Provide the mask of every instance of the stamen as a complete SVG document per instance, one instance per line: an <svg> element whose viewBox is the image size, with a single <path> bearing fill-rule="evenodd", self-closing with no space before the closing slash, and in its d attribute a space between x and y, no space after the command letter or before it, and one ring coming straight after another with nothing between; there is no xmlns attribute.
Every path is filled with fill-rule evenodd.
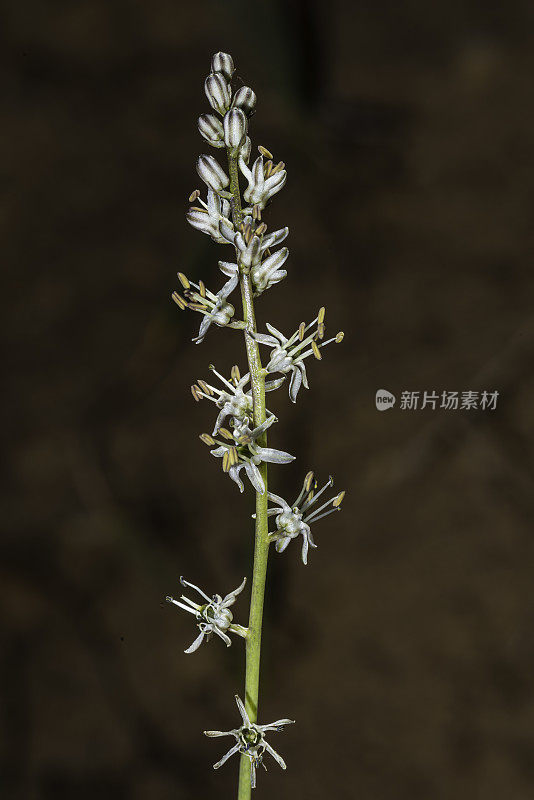
<svg viewBox="0 0 534 800"><path fill-rule="evenodd" d="M185 310L188 304L187 303L176 291L171 294L173 300L178 306L181 310Z"/></svg>
<svg viewBox="0 0 534 800"><path fill-rule="evenodd" d="M332 486L334 482L332 476L329 476L329 480L325 484L315 495L311 491L311 496L305 502L300 509L302 513L311 507L310 506L314 504L323 493L326 489ZM317 485L315 483L315 488Z"/></svg>
<svg viewBox="0 0 534 800"><path fill-rule="evenodd" d="M270 175L272 171L273 167L273 162L272 160L268 160L265 164L264 169L264 176L266 180Z"/></svg>
<svg viewBox="0 0 534 800"><path fill-rule="evenodd" d="M180 272L177 273L180 282L184 289L188 290L189 288L190 290L190 283L184 273Z"/></svg>
<svg viewBox="0 0 534 800"><path fill-rule="evenodd" d="M238 365L233 365L231 371L231 377L237 386L241 378L240 371Z"/></svg>
<svg viewBox="0 0 534 800"><path fill-rule="evenodd" d="M198 386L194 384L194 385L191 386L191 392L196 402L198 402L203 399L201 398L203 397Z"/></svg>
<svg viewBox="0 0 534 800"><path fill-rule="evenodd" d="M199 435L200 440L204 443L209 446L212 446L216 444L216 442L214 438L208 434L206 433L202 433L204 434Z"/></svg>
<svg viewBox="0 0 534 800"><path fill-rule="evenodd" d="M194 589L211 604L211 598L197 586L187 581L180 575L180 581L181 585Z"/></svg>
<svg viewBox="0 0 534 800"><path fill-rule="evenodd" d="M214 365L210 364L209 368L234 394L234 389L235 387L226 379L215 369Z"/></svg>
<svg viewBox="0 0 534 800"><path fill-rule="evenodd" d="M225 428L221 428L220 427L219 432L223 437L224 438L228 440L233 441L233 435Z"/></svg>
<svg viewBox="0 0 534 800"><path fill-rule="evenodd" d="M263 235L267 229L267 225L263 222L256 228L256 234L259 236Z"/></svg>
<svg viewBox="0 0 534 800"><path fill-rule="evenodd" d="M261 220L261 209L259 205L255 204L253 207L253 212L252 214L253 220L257 221Z"/></svg>
<svg viewBox="0 0 534 800"><path fill-rule="evenodd" d="M312 471L309 471L305 477L301 491L296 499L292 505L299 507L302 500L305 496L307 492L309 492L312 485L314 474Z"/></svg>
<svg viewBox="0 0 534 800"><path fill-rule="evenodd" d="M191 194L188 199L190 203L194 202L200 195L200 190L196 189L195 189Z"/></svg>
<svg viewBox="0 0 534 800"><path fill-rule="evenodd" d="M223 472L228 473L229 470L231 465L230 460L230 452L226 451L223 456L222 462L222 466Z"/></svg>
<svg viewBox="0 0 534 800"><path fill-rule="evenodd" d="M299 326L298 333L299 341L302 342L304 338L305 330L305 322L301 322Z"/></svg>
<svg viewBox="0 0 534 800"><path fill-rule="evenodd" d="M199 291L202 298L205 298L206 296L206 289L205 285L202 280L199 280Z"/></svg>
<svg viewBox="0 0 534 800"><path fill-rule="evenodd" d="M335 338L336 343L340 343L343 339L344 337L344 333L343 331L339 331Z"/></svg>
<svg viewBox="0 0 534 800"><path fill-rule="evenodd" d="M212 387L209 386L204 380L200 379L198 379L198 384L204 392L210 396L214 394Z"/></svg>
<svg viewBox="0 0 534 800"><path fill-rule="evenodd" d="M322 356L315 340L312 340L311 345L312 350L314 355L317 360L321 360Z"/></svg>
<svg viewBox="0 0 534 800"><path fill-rule="evenodd" d="M308 516L306 517L305 521L309 524L314 521L318 514L334 502L332 499L327 501Z"/></svg>
<svg viewBox="0 0 534 800"><path fill-rule="evenodd" d="M341 491L334 499L333 502L333 506L337 508L340 507L346 493L345 491Z"/></svg>
<svg viewBox="0 0 534 800"><path fill-rule="evenodd" d="M269 159L273 159L274 157L272 153L264 147L260 145L259 147L258 145L258 150L260 154Z"/></svg>

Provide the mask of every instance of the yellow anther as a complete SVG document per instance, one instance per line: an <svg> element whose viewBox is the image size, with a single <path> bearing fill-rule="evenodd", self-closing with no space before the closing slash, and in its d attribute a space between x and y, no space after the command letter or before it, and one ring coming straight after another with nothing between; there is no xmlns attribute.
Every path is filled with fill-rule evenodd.
<svg viewBox="0 0 534 800"><path fill-rule="evenodd" d="M312 341L311 344L313 354L317 360L321 360L322 356L318 347L315 341Z"/></svg>
<svg viewBox="0 0 534 800"><path fill-rule="evenodd" d="M199 279L199 292L201 297L204 298L206 297L206 289L205 285L202 280Z"/></svg>
<svg viewBox="0 0 534 800"><path fill-rule="evenodd" d="M186 302L177 292L173 292L172 297L173 301L177 304L180 309L183 310L187 307L187 303Z"/></svg>
<svg viewBox="0 0 534 800"><path fill-rule="evenodd" d="M309 492L311 488L313 481L314 475L313 471L309 471L306 476L304 482L304 487L307 492Z"/></svg>
<svg viewBox="0 0 534 800"><path fill-rule="evenodd" d="M179 271L178 276L179 280L184 289L190 289L190 283L184 273L180 272Z"/></svg>
<svg viewBox="0 0 534 800"><path fill-rule="evenodd" d="M197 189L193 191L189 197L189 202L194 202L200 195L200 190Z"/></svg>
<svg viewBox="0 0 534 800"><path fill-rule="evenodd" d="M324 306L319 309L318 316L318 323L319 325L324 323L325 316L325 312L326 310Z"/></svg>
<svg viewBox="0 0 534 800"><path fill-rule="evenodd" d="M341 504L343 500L346 493L347 492L343 491L336 496L332 502L333 507L338 508Z"/></svg>
<svg viewBox="0 0 534 800"><path fill-rule="evenodd" d="M202 395L200 394L200 390L198 386L196 385L192 385L191 388L191 392L196 402L198 402L202 399Z"/></svg>
<svg viewBox="0 0 534 800"><path fill-rule="evenodd" d="M240 371L238 365L233 365L231 371L231 378L233 379L236 384L240 381L241 377Z"/></svg>
<svg viewBox="0 0 534 800"><path fill-rule="evenodd" d="M259 236L263 235L267 229L267 226L263 221L256 229L255 233Z"/></svg>
<svg viewBox="0 0 534 800"><path fill-rule="evenodd" d="M204 443L209 446L212 446L216 444L216 443L212 436L206 433L202 433L199 437L203 443Z"/></svg>
<svg viewBox="0 0 534 800"><path fill-rule="evenodd" d="M258 148L260 154L269 159L273 159L274 157L272 153L264 147L260 145Z"/></svg>
<svg viewBox="0 0 534 800"><path fill-rule="evenodd" d="M336 335L335 340L336 343L340 343L343 339L344 337L344 333L345 332L341 331Z"/></svg>
<svg viewBox="0 0 534 800"><path fill-rule="evenodd" d="M198 379L198 384L203 391L210 396L213 395L213 391L209 385L204 381L202 379Z"/></svg>
<svg viewBox="0 0 534 800"><path fill-rule="evenodd" d="M233 441L233 437L229 430L225 428L220 428L219 431L222 437L230 441Z"/></svg>
<svg viewBox="0 0 534 800"><path fill-rule="evenodd" d="M305 322L301 322L299 326L298 331L299 341L303 341L305 330Z"/></svg>

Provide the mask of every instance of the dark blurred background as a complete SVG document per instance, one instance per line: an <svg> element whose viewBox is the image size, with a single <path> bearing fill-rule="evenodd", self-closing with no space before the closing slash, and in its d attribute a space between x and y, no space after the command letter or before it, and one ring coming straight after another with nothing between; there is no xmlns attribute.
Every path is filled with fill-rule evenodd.
<svg viewBox="0 0 534 800"><path fill-rule="evenodd" d="M1 698L2 796L11 800L174 800L236 796L237 758L215 774L211 767L231 742L203 738L204 728L231 728L239 721L232 695L243 688L242 641L228 650L216 639L189 657L182 653L195 636L194 620L163 602L183 574L210 592L228 593L251 570L253 497L249 490L243 499L196 436L213 425L213 406L193 403L188 386L213 362L225 373L235 361L245 368L240 334L214 329L199 348L191 344L200 319L169 301L179 269L218 288L223 250L184 222L188 194L199 185L194 166L197 153L210 151L196 131L196 117L208 109L202 87L214 50L233 53L237 80L253 86L259 99L251 136L288 164L288 183L264 216L270 228L290 225L288 278L260 301L258 316L289 332L325 303L330 332L345 329L346 339L309 368L310 387L293 407L284 388L268 402L280 419L270 443L299 455L295 464L270 470L272 489L292 500L308 468L348 490L343 513L318 523L308 567L302 566L298 542L271 559L266 607L260 722L290 715L298 724L271 739L290 765L284 775L273 761L260 777L256 798L392 800L530 800L534 795L534 671L532 373L534 342L532 258L534 8L528 0L404 2L197 2L114 0L8 0L1 11L3 248L7 264L2 316L6 337L3 441L8 465L3 477ZM374 394L378 390L499 390L497 411L375 411ZM247 591L235 606L237 621L246 622Z"/></svg>

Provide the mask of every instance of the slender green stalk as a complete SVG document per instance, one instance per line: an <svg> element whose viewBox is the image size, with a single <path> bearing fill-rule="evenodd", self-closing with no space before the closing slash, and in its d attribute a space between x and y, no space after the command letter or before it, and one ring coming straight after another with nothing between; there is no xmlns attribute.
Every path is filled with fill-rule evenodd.
<svg viewBox="0 0 534 800"><path fill-rule="evenodd" d="M259 685L261 641L264 598L269 548L268 531L267 465L262 463L259 467L265 488L264 494L256 493L256 513L255 544L250 609L246 647L245 707L252 722L257 720ZM240 281L244 319L246 326L244 334L250 375L253 401L254 426L258 426L266 420L265 401L265 379L257 344L249 332L256 332L256 323L253 296L253 289L249 271L240 266ZM239 184L237 158L228 154L230 181L230 190L233 200L233 220L237 229L242 221L242 211ZM238 800L249 800L251 793L251 783L250 760L246 755L241 755ZM267 445L267 433L257 441L262 447Z"/></svg>

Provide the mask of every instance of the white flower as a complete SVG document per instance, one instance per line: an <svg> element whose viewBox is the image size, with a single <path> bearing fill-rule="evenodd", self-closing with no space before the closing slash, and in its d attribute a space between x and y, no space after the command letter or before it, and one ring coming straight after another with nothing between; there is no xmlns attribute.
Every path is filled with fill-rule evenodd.
<svg viewBox="0 0 534 800"><path fill-rule="evenodd" d="M232 155L236 154L244 143L247 132L247 120L243 111L239 108L233 108L225 114L223 122L224 140L226 146Z"/></svg>
<svg viewBox="0 0 534 800"><path fill-rule="evenodd" d="M266 368L268 372L280 372L286 374L291 373L289 388L290 399L295 403L301 384L309 389L304 359L313 354L317 360L322 360L320 349L332 342L340 343L344 336L343 332L338 332L335 337L317 345L317 341L323 338L325 328L324 324L325 310L323 306L319 311L318 316L306 326L303 321L297 330L293 333L289 339L268 322L266 326L271 335L256 333L252 334L257 341L273 348L270 354L270 360ZM317 329L305 338L305 333L317 323Z"/></svg>
<svg viewBox="0 0 534 800"><path fill-rule="evenodd" d="M235 311L235 307L228 302L227 298L236 287L238 283L238 275L229 279L218 293L214 294L206 288L201 280L198 284L189 281L183 273L178 273L179 280L184 288L185 299L176 290L171 297L181 310L187 308L200 312L204 317L200 326L198 337L191 340L197 344L202 342L209 328L213 323L220 327L228 327L242 329L246 326L243 321L231 321ZM195 291L190 288L194 287Z"/></svg>
<svg viewBox="0 0 534 800"><path fill-rule="evenodd" d="M207 198L207 204L198 195L196 199L204 208L192 206L188 211L186 217L187 221L195 228L209 235L213 241L223 244L227 244L232 241L235 236L232 222L230 220L230 203L225 199L221 199L218 194L211 189L208 189Z"/></svg>
<svg viewBox="0 0 534 800"><path fill-rule="evenodd" d="M204 154L199 156L196 167L199 176L207 185L211 189L215 192L219 193L227 187L230 181L228 177L222 168L213 156Z"/></svg>
<svg viewBox="0 0 534 800"><path fill-rule="evenodd" d="M212 437L217 434L228 416L232 417L235 425L235 420L242 420L246 417L251 419L253 415L253 401L251 387L246 392L244 388L250 380L250 372L241 377L237 364L233 367L230 380L226 379L210 364L210 369L220 380L226 388L222 390L200 379L191 388L193 396L197 401L205 398L214 402L220 411L213 430ZM265 383L265 391L272 391L278 388L286 378L284 377Z"/></svg>
<svg viewBox="0 0 534 800"><path fill-rule="evenodd" d="M264 209L269 199L282 189L286 181L287 173L282 162L273 167L273 161L269 160L264 166L263 155L259 155L254 162L251 169L249 169L243 158L239 157L239 166L248 183L243 195L245 202L252 206L257 205L260 209Z"/></svg>
<svg viewBox="0 0 534 800"><path fill-rule="evenodd" d="M218 117L213 114L203 114L198 119L198 127L199 131L203 137L208 143L217 148L221 148L225 146L223 125Z"/></svg>
<svg viewBox="0 0 534 800"><path fill-rule="evenodd" d="M244 469L254 489L261 494L265 493L265 486L258 465L265 463L287 464L296 458L284 451L258 445L256 440L277 420L273 415L256 428L250 429L250 420L247 416L242 419L233 418L234 427L232 432L222 428L218 432L228 441L222 441L207 434L200 434L201 441L210 446L219 445L209 453L217 458L222 458L222 468L239 487L241 493L245 489L239 475L240 471Z"/></svg>
<svg viewBox="0 0 534 800"><path fill-rule="evenodd" d="M210 599L201 589L180 577L180 583L197 591L207 602L199 605L181 594L182 603L170 596L165 597L167 601L195 615L200 633L191 645L184 652L189 655L198 649L205 637L209 640L213 632L222 639L228 647L232 644L226 631L230 631L244 638L247 636L247 629L232 622L233 616L229 608L235 601L237 596L243 589L246 582L245 577L240 585L223 599L220 595L216 594Z"/></svg>
<svg viewBox="0 0 534 800"><path fill-rule="evenodd" d="M289 724L294 724L295 720L281 719L265 725L259 725L251 720L239 696L235 694L235 698L242 720L242 724L240 728L227 731L204 731L205 736L211 737L232 736L236 739L236 744L217 762L213 765L213 769L219 769L233 754L238 753L245 755L250 759L251 775L251 787L256 788L256 768L261 765L266 769L263 763L263 757L266 750L273 757L282 769L286 770L286 765L283 759L271 746L265 739L265 733L269 731L279 731Z"/></svg>
<svg viewBox="0 0 534 800"><path fill-rule="evenodd" d="M236 263L220 261L218 266L225 275L230 276L239 274L239 266L249 270L256 295L260 294L271 286L283 279L287 274L286 270L281 269L289 254L288 248L282 248L263 260L262 259L268 249L281 242L288 236L289 228L283 228L266 235L253 233L251 227L251 217L246 217L243 226L243 231L238 231L233 234L233 242L236 248L239 265Z"/></svg>
<svg viewBox="0 0 534 800"><path fill-rule="evenodd" d="M317 484L314 480L313 472L309 472L304 481L302 490L291 507L285 500L274 493L268 492L268 498L276 507L268 509L268 516L276 515L276 531L269 534L269 540L275 542L275 548L279 553L284 551L291 540L301 535L303 536L302 551L302 562L307 565L308 548L317 546L314 541L311 532L310 525L333 512L341 510L341 504L345 495L344 490L314 510L310 510L327 488L333 486L333 480L331 476L326 484L315 494Z"/></svg>
<svg viewBox="0 0 534 800"><path fill-rule="evenodd" d="M250 87L242 86L235 94L232 103L232 107L241 108L249 117L253 114L256 104L256 95Z"/></svg>
<svg viewBox="0 0 534 800"><path fill-rule="evenodd" d="M230 81L235 70L233 59L231 55L220 51L212 56L211 67L212 72L220 72Z"/></svg>
<svg viewBox="0 0 534 800"><path fill-rule="evenodd" d="M209 102L214 111L224 115L230 106L231 98L231 88L225 75L221 72L213 72L206 78L204 86L206 95Z"/></svg>

